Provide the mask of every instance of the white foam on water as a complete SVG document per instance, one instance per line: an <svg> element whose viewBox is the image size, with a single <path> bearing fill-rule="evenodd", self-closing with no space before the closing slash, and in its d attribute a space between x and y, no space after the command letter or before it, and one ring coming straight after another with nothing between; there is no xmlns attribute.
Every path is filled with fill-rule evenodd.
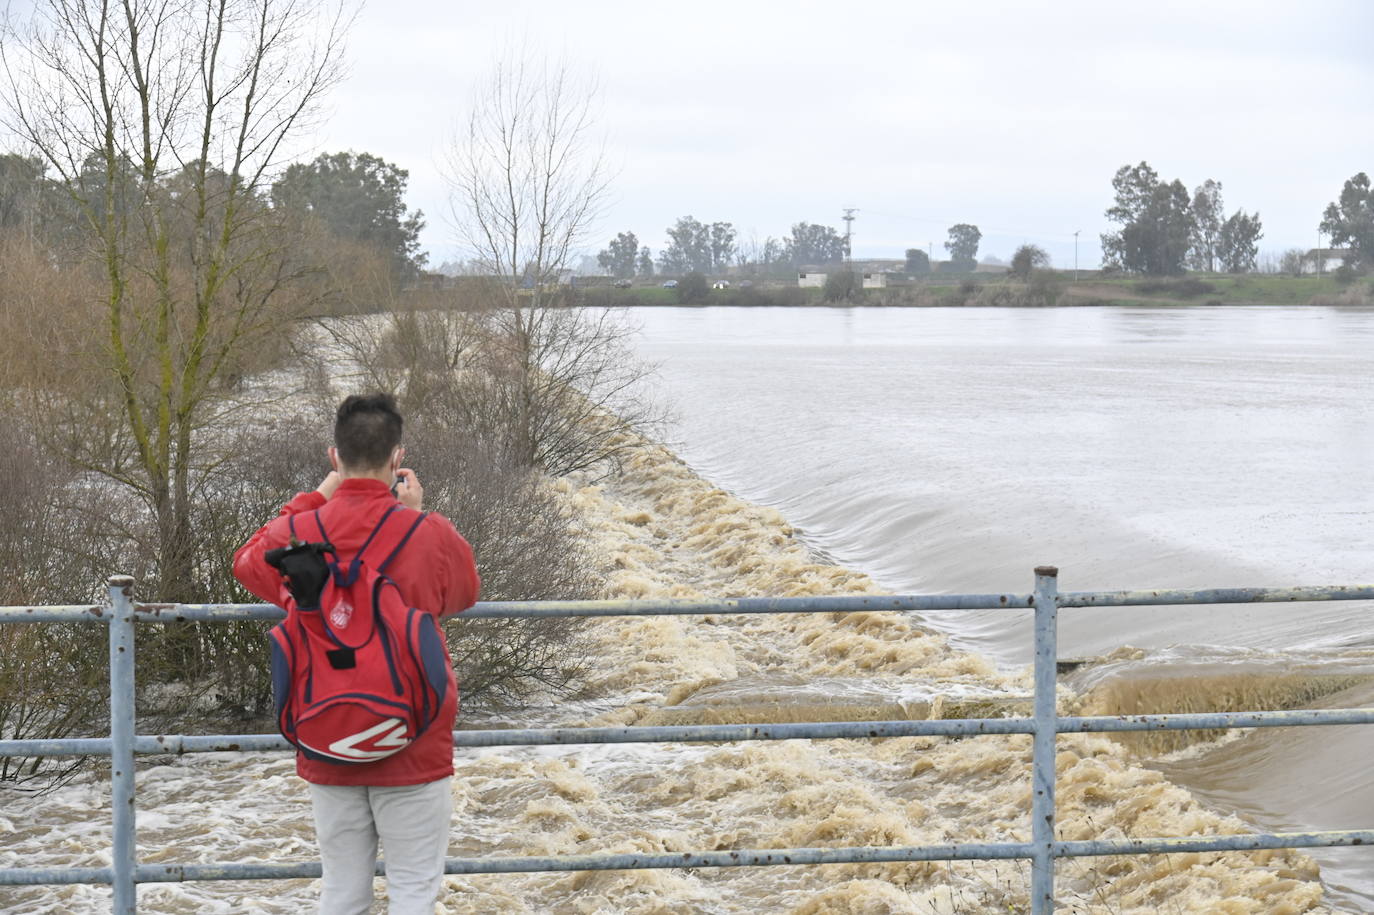
<svg viewBox="0 0 1374 915"><path fill-rule="evenodd" d="M458 753L451 855L573 854L1025 840L1027 835L1029 739L992 737L961 740L791 741L709 746L620 746L493 749ZM753 678L736 693L746 707L762 685L836 682L836 699L885 703L895 696L1025 697L1025 675L1007 674L897 613L805 616L634 618L597 620L588 626L596 645L584 691L605 710L579 721L571 704L559 724L632 724L691 702L699 694L729 700L729 684ZM1025 903L1028 874L1024 862L982 862L447 877L441 903L450 912L662 912L749 913L1000 911ZM611 596L879 593L862 574L818 563L777 512L743 503L702 480L666 451L644 447L614 487L559 484L605 555ZM146 862L301 861L314 857L308 797L288 755L211 754L148 765L139 772L140 858ZM1065 912L1152 912L1176 902L1186 911L1320 911L1322 889L1309 858L1294 852L1061 861L1059 885ZM1242 831L1240 821L1216 815L1155 772L1134 765L1121 747L1101 737L1064 737L1059 747L1060 829L1065 838ZM109 836L106 785L93 774L44 798L7 801L4 815L18 826L0 854L3 865L62 866L104 863ZM146 886L139 893L147 910L299 912L315 899L314 881ZM0 908L13 912L95 912L109 907L107 889L74 887L0 890Z"/></svg>

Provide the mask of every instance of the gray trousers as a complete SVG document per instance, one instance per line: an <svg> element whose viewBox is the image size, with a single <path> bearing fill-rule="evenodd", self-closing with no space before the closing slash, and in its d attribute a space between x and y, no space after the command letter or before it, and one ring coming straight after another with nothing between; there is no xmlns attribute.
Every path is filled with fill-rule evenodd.
<svg viewBox="0 0 1374 915"><path fill-rule="evenodd" d="M372 907L374 871L379 838L384 849L389 915L432 915L442 879L453 806L450 777L419 785L389 787L310 785L313 810L323 865L323 884L319 907L320 915L366 915Z"/></svg>

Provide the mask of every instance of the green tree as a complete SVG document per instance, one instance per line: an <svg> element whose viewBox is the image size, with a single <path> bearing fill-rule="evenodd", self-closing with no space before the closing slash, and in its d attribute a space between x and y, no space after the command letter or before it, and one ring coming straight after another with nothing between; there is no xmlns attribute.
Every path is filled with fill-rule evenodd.
<svg viewBox="0 0 1374 915"><path fill-rule="evenodd" d="M848 253L844 237L832 227L802 222L793 225L791 232L782 242L788 261L795 267L810 265L822 265L842 262Z"/></svg>
<svg viewBox="0 0 1374 915"><path fill-rule="evenodd" d="M765 240L759 251L759 262L766 270L779 269L788 264L788 254L785 241L769 236Z"/></svg>
<svg viewBox="0 0 1374 915"><path fill-rule="evenodd" d="M633 232L622 232L612 239L607 248L598 253L597 260L601 267L615 277L620 278L634 277L636 270L636 259L639 253L639 242Z"/></svg>
<svg viewBox="0 0 1374 915"><path fill-rule="evenodd" d="M981 236L980 230L973 224L956 224L948 229L948 239L943 245L950 255L950 268L957 272L972 272L977 266L976 256Z"/></svg>
<svg viewBox="0 0 1374 915"><path fill-rule="evenodd" d="M906 264L904 269L908 275L923 275L930 273L930 262L928 254L925 250L918 248L912 248L905 251Z"/></svg>
<svg viewBox="0 0 1374 915"><path fill-rule="evenodd" d="M1222 197L1222 184L1208 178L1204 183L1195 189L1192 200L1193 228L1189 264L1193 269L1216 273L1220 232L1225 218Z"/></svg>
<svg viewBox="0 0 1374 915"><path fill-rule="evenodd" d="M1038 246L1031 244L1026 244L1019 247L1012 256L1009 272L1014 276L1023 281L1029 280L1033 271L1045 268L1050 265L1050 258L1047 252Z"/></svg>
<svg viewBox="0 0 1374 915"><path fill-rule="evenodd" d="M1186 257L1195 231L1190 196L1180 180L1165 184L1145 161L1136 166L1123 166L1114 176L1115 203L1106 212L1107 218L1122 225L1121 231L1101 235L1105 265L1124 270L1151 275L1175 275L1183 272Z"/></svg>
<svg viewBox="0 0 1374 915"><path fill-rule="evenodd" d="M271 187L273 206L316 218L335 237L373 246L387 253L396 279L403 282L412 279L427 259L419 249L419 232L424 226L423 213L409 211L404 200L408 179L407 171L368 153L349 152L322 154L310 162L292 164Z"/></svg>
<svg viewBox="0 0 1374 915"><path fill-rule="evenodd" d="M1223 223L1218 234L1217 254L1222 267L1229 273L1244 273L1252 271L1255 267L1257 255L1257 241L1263 236L1261 219L1258 212L1246 215L1243 210L1238 210Z"/></svg>
<svg viewBox="0 0 1374 915"><path fill-rule="evenodd" d="M647 277L654 275L655 269L654 261L650 249L646 246L640 248L637 261L636 267L638 275Z"/></svg>
<svg viewBox="0 0 1374 915"><path fill-rule="evenodd" d="M660 265L663 273L679 275L694 271L705 273L712 269L711 228L689 215L678 219L674 225L666 230L669 238L669 243L660 253Z"/></svg>
<svg viewBox="0 0 1374 915"><path fill-rule="evenodd" d="M1339 200L1328 205L1320 225L1320 230L1330 236L1332 245L1347 248L1351 253L1345 264L1348 268L1367 270L1374 266L1374 194L1368 174L1360 172L1345 182Z"/></svg>
<svg viewBox="0 0 1374 915"><path fill-rule="evenodd" d="M724 273L734 259L737 249L735 240L737 235L736 231L732 224L727 222L716 222L711 224L709 232L711 259L711 269L713 273L718 274Z"/></svg>

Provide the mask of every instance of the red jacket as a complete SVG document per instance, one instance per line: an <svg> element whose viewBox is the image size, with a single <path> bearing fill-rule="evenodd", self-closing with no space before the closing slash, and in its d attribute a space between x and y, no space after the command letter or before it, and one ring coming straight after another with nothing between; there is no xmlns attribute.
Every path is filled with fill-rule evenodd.
<svg viewBox="0 0 1374 915"><path fill-rule="evenodd" d="M366 478L346 478L328 501L318 492L300 493L282 508L280 516L261 528L234 556L234 574L247 590L266 602L282 605L287 594L279 573L265 562L266 551L289 543L288 515L319 510L322 522L340 556L354 555L385 512L397 503L385 482ZM431 512L387 569L408 604L441 618L461 612L476 603L480 583L471 548L445 517ZM316 784L385 786L422 784L453 775L452 730L457 710L457 688L450 669L450 689L436 721L410 746L393 756L373 763L342 765L308 759L297 753L297 772L303 779Z"/></svg>

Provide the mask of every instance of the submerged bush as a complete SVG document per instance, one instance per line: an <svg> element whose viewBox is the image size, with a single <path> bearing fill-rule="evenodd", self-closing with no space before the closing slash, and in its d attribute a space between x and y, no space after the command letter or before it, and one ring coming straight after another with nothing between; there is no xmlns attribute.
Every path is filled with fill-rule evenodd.
<svg viewBox="0 0 1374 915"><path fill-rule="evenodd" d="M408 459L426 486L426 508L446 514L474 546L487 599L594 598L601 589L581 531L545 475L515 458L506 439L493 440L471 425L473 388L457 367L429 361L414 335L379 334L373 324L368 373L391 376L384 388L400 391L407 420ZM159 593L155 521L130 490L64 464L22 420L25 410L11 410L17 418L0 428L0 558L8 573L0 583L0 604L93 603L101 599L110 573L133 574L136 596ZM232 576L232 552L297 492L312 489L328 470L326 454L336 394L322 379L316 389L252 414L241 409L234 424L223 423L196 447L207 470L195 494L190 550L195 557L189 590L207 603L251 601ZM209 624L142 624L137 629L140 730L167 733L271 730L271 693L265 621ZM100 626L0 626L0 739L96 736L107 728L108 648ZM516 706L537 690L568 688L580 665L579 620L463 620L447 623L450 647L467 708ZM0 778L42 790L77 772L82 760L0 760ZM595 441L616 434L617 425L591 423L590 438L575 445L603 458L614 457ZM492 410L500 411L502 386L486 386ZM594 409L574 417L601 416Z"/></svg>
<svg viewBox="0 0 1374 915"><path fill-rule="evenodd" d="M115 516L102 511L97 491L84 485L80 475L52 459L40 445L33 429L11 401L6 422L0 425L0 569L0 605L93 604L99 599L107 569L98 568ZM52 739L97 735L109 720L105 696L109 655L104 627L87 623L63 625L37 623L0 625L0 739ZM0 780L40 789L58 784L78 770L82 760L0 757Z"/></svg>

